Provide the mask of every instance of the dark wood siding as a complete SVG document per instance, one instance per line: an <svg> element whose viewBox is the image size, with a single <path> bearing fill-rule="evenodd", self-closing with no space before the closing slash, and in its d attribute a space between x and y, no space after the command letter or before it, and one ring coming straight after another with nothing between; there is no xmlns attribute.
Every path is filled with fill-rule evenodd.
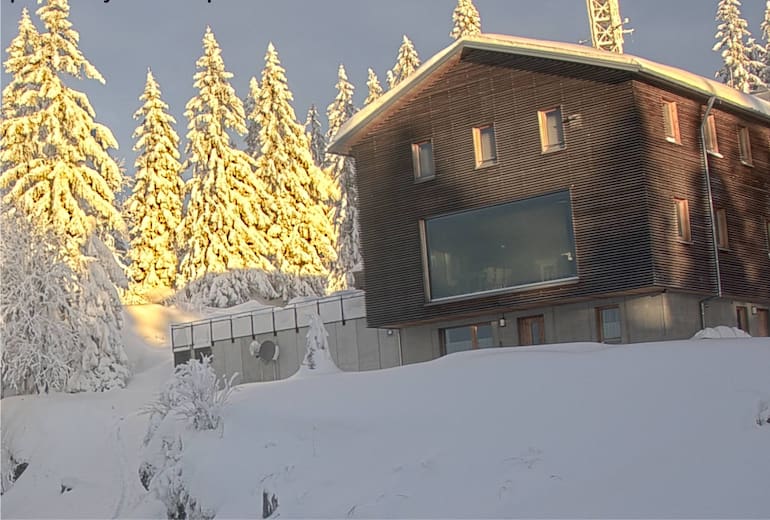
<svg viewBox="0 0 770 520"><path fill-rule="evenodd" d="M634 84L643 126L643 138L649 186L650 221L656 285L713 294L717 291L712 236L700 135L700 123L706 108L707 99L695 99L640 82ZM723 157L708 155L714 206L727 210L729 249L719 253L723 295L730 297L753 300L770 300L770 260L762 226L770 210L770 129L766 122L729 111L718 104L710 112L715 116L719 152ZM675 197L688 199L691 213L692 243L682 243L676 239L673 203ZM666 142L663 134L662 99L677 102L682 140L681 145ZM741 164L738 146L738 130L742 125L749 128L754 167Z"/></svg>
<svg viewBox="0 0 770 520"><path fill-rule="evenodd" d="M620 72L552 61L473 51L410 99L395 113L379 122L353 150L358 168L363 253L367 279L367 316L371 326L390 326L442 317L538 304L543 302L653 286L652 258L650 253L639 119L633 100L631 76ZM454 303L426 305L423 281L419 220L457 210L483 207L565 189L571 189L579 279L577 284L478 298ZM536 111L561 106L565 120L566 149L542 155ZM475 170L472 127L489 123L495 123L499 164ZM433 139L437 178L427 182L414 183L410 143L428 138Z"/></svg>

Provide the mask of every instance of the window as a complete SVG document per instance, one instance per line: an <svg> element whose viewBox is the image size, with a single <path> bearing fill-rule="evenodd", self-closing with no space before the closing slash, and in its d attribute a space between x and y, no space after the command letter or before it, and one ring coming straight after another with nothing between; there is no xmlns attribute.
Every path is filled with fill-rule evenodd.
<svg viewBox="0 0 770 520"><path fill-rule="evenodd" d="M717 140L715 117L712 113L707 117L707 122L705 130L705 143L707 152L715 155L719 155L718 145Z"/></svg>
<svg viewBox="0 0 770 520"><path fill-rule="evenodd" d="M748 127L740 127L738 131L739 154L741 162L745 165L749 166L753 165L750 141L750 135Z"/></svg>
<svg viewBox="0 0 770 520"><path fill-rule="evenodd" d="M492 165L497 163L497 157L494 125L487 125L473 128L473 132L476 168Z"/></svg>
<svg viewBox="0 0 770 520"><path fill-rule="evenodd" d="M737 306L736 309L737 327L749 334L748 311L747 307L743 306Z"/></svg>
<svg viewBox="0 0 770 520"><path fill-rule="evenodd" d="M494 341L492 331L492 326L488 323L442 329L442 342L444 355L462 351L484 348L489 348L494 346Z"/></svg>
<svg viewBox="0 0 770 520"><path fill-rule="evenodd" d="M691 235L690 220L688 202L686 199L682 199L674 198L675 210L676 232L678 240L679 239L686 242L691 242Z"/></svg>
<svg viewBox="0 0 770 520"><path fill-rule="evenodd" d="M725 209L716 209L716 224L717 244L720 249L729 249L729 243L727 221L726 213Z"/></svg>
<svg viewBox="0 0 770 520"><path fill-rule="evenodd" d="M538 111L538 116L540 132L541 146L543 153L560 150L565 148L563 124L561 108L557 107L549 110Z"/></svg>
<svg viewBox="0 0 770 520"><path fill-rule="evenodd" d="M770 251L770 218L766 218L764 222L765 226L765 233L767 242L767 246L769 253Z"/></svg>
<svg viewBox="0 0 770 520"><path fill-rule="evenodd" d="M514 288L536 284L552 284L577 279L570 195L569 190L553 194L422 220L423 246L423 260L428 300L435 301L463 298L481 293L500 292Z"/></svg>
<svg viewBox="0 0 770 520"><path fill-rule="evenodd" d="M663 100L663 108L664 128L666 140L670 142L680 144L681 142L680 131L679 126L677 105L676 102Z"/></svg>
<svg viewBox="0 0 770 520"><path fill-rule="evenodd" d="M432 141L428 140L412 144L413 168L415 180L429 179L435 177L435 173Z"/></svg>
<svg viewBox="0 0 770 520"><path fill-rule="evenodd" d="M618 343L622 341L621 326L621 317L619 307L616 305L599 308L596 310L597 320L597 336L600 342L611 343Z"/></svg>

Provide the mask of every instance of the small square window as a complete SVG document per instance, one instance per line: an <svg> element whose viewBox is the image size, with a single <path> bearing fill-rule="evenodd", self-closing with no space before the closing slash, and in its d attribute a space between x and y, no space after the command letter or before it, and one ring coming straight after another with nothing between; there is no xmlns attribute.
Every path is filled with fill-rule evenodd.
<svg viewBox="0 0 770 520"><path fill-rule="evenodd" d="M543 153L565 149L564 133L561 107L551 109L539 111L538 115L541 144L541 149Z"/></svg>
<svg viewBox="0 0 770 520"><path fill-rule="evenodd" d="M435 176L435 172L432 141L428 140L412 144L413 168L415 180L419 180L432 178Z"/></svg>
<svg viewBox="0 0 770 520"><path fill-rule="evenodd" d="M689 214L688 201L685 199L674 198L676 229L677 238L683 241L690 242L691 238L690 218Z"/></svg>
<svg viewBox="0 0 770 520"><path fill-rule="evenodd" d="M745 165L751 166L753 165L749 129L746 127L740 127L738 131L739 154L741 162Z"/></svg>
<svg viewBox="0 0 770 520"><path fill-rule="evenodd" d="M619 343L622 341L621 324L621 316L619 307L615 305L596 309L597 319L597 330L599 342L612 343Z"/></svg>
<svg viewBox="0 0 770 520"><path fill-rule="evenodd" d="M476 168L497 164L497 158L495 132L494 125L487 125L473 128L473 132Z"/></svg>
<svg viewBox="0 0 770 520"><path fill-rule="evenodd" d="M719 155L715 117L712 113L707 117L707 122L705 130L705 143L707 152L712 154Z"/></svg>
<svg viewBox="0 0 770 520"><path fill-rule="evenodd" d="M666 140L673 143L681 144L681 140L678 117L678 111L676 102L663 100L663 108L664 128Z"/></svg>
<svg viewBox="0 0 770 520"><path fill-rule="evenodd" d="M729 245L728 230L726 213L725 209L720 208L716 210L715 214L716 220L716 224L717 244L720 249L728 249Z"/></svg>

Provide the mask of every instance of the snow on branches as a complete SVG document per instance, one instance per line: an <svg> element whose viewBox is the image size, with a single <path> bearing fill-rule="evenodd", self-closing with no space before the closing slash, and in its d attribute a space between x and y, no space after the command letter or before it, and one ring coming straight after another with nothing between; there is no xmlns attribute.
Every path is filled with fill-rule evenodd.
<svg viewBox="0 0 770 520"><path fill-rule="evenodd" d="M481 33L481 21L478 11L471 0L458 0L457 5L453 12L452 17L454 24L453 28L449 35L453 38L458 39L467 36L473 36Z"/></svg>
<svg viewBox="0 0 770 520"><path fill-rule="evenodd" d="M741 5L740 0L720 0L717 8L716 21L720 22L715 37L717 41L712 50L720 53L723 60L723 67L714 75L728 85L742 92L747 93L759 86L764 86L764 81L756 74L763 69L763 63L757 59L757 50L762 50L751 37L747 21L741 17L740 9Z"/></svg>

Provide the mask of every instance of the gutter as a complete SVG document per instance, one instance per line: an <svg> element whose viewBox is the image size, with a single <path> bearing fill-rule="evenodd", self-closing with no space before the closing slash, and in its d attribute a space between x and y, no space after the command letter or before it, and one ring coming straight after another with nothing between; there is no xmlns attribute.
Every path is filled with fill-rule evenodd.
<svg viewBox="0 0 770 520"><path fill-rule="evenodd" d="M706 125L711 111L716 100L716 96L711 96L708 101L700 127L701 147L704 169L704 173L706 185L712 241L712 250L714 255L717 283L717 294L704 298L699 301L700 313L701 329L706 328L706 304L708 301L722 297L722 287L718 245L717 240L715 216L708 155L708 151L706 146L705 131Z"/></svg>
<svg viewBox="0 0 770 520"><path fill-rule="evenodd" d="M708 156L708 151L706 147L705 130L708 118L715 102L717 96L710 96L700 127L701 147L708 201L709 216L711 225L712 245L716 270L717 288L717 292L716 297L720 298L723 296L719 256L719 252L717 240L716 225L712 191L711 184L710 170Z"/></svg>

